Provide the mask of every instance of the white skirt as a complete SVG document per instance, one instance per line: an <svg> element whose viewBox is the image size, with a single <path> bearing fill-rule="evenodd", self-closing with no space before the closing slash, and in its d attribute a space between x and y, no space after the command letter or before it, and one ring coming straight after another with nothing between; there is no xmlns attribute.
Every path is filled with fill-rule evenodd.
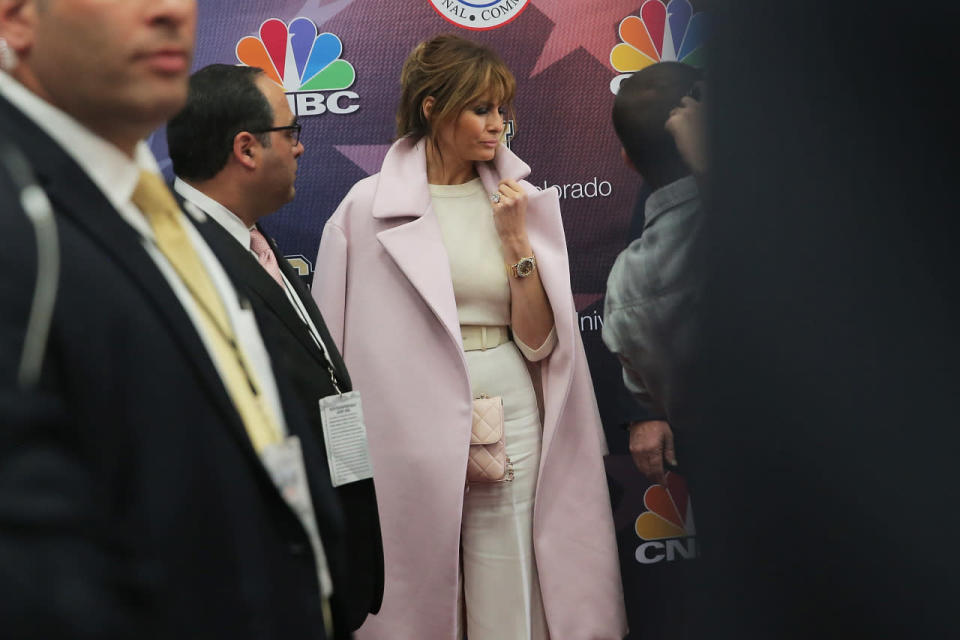
<svg viewBox="0 0 960 640"><path fill-rule="evenodd" d="M512 341L491 350L465 352L474 397L483 394L503 397L506 452L513 464L514 478L512 482L471 485L465 495L461 533L463 597L466 623L465 628L467 640L546 640L548 636L532 542L532 520L541 444L541 425L535 392L523 357Z"/></svg>

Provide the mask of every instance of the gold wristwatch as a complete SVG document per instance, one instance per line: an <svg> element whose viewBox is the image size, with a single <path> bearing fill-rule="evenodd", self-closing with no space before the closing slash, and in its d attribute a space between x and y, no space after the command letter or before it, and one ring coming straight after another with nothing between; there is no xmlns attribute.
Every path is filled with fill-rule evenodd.
<svg viewBox="0 0 960 640"><path fill-rule="evenodd" d="M523 257L515 264L507 266L508 272L515 278L526 278L534 272L536 268L536 261L534 255L529 255L531 256Z"/></svg>

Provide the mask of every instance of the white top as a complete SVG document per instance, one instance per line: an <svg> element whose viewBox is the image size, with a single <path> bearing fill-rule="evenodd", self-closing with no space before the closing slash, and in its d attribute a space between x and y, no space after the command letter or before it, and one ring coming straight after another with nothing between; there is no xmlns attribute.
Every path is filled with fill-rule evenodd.
<svg viewBox="0 0 960 640"><path fill-rule="evenodd" d="M35 95L6 73L0 72L0 94L15 106L56 142L81 168L118 212L140 235L142 246L157 266L182 305L216 366L217 362L211 341L202 329L202 312L170 263L156 245L152 228L141 212L131 201L141 169L160 174L156 161L145 142L141 140L136 146L134 160L130 158L113 145L95 134L64 112ZM251 310L241 307L232 283L212 252L185 215L184 224L187 235L222 300L236 337L251 365L262 392L279 428L286 435L286 426L270 361Z"/></svg>
<svg viewBox="0 0 960 640"><path fill-rule="evenodd" d="M501 242L495 226L491 204L478 177L468 182L457 185L429 185L434 211L439 222L444 243L448 256L460 325L510 326L510 312L511 292ZM514 336L514 341L528 360L535 361L547 357L556 343L555 327L538 349L533 349Z"/></svg>
<svg viewBox="0 0 960 640"><path fill-rule="evenodd" d="M238 216L218 202L179 178L175 178L174 189L185 199L186 203L194 205L215 220L253 256L258 257L251 247L250 229ZM326 347L313 321L293 287L281 270L280 275L283 281L283 288L289 302L306 326L313 339L324 354L328 362L332 362ZM278 260L285 259L281 256L277 256Z"/></svg>

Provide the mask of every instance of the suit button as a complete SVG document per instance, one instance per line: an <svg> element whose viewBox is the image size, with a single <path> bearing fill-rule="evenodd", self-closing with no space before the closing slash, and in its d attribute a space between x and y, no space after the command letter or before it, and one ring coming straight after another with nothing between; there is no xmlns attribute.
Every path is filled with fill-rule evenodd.
<svg viewBox="0 0 960 640"><path fill-rule="evenodd" d="M289 552L293 555L303 555L306 551L306 545L297 542L289 543L288 548Z"/></svg>

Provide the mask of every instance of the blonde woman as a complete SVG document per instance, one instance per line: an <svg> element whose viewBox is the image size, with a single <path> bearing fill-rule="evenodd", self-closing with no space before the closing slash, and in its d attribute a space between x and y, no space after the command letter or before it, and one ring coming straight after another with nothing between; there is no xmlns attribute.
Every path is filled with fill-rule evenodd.
<svg viewBox="0 0 960 640"><path fill-rule="evenodd" d="M614 640L626 633L618 562L603 463L603 436L575 318L558 197L554 190L539 192L523 179L530 169L502 144L505 122L516 88L512 74L492 50L455 36L438 36L417 46L403 65L397 141L385 157L381 172L356 184L326 225L317 260L314 294L363 398L383 531L386 577L383 607L356 633L360 640L460 640L465 632L469 640ZM473 398L481 394L503 397L506 447L515 478L510 482L465 485Z"/></svg>

